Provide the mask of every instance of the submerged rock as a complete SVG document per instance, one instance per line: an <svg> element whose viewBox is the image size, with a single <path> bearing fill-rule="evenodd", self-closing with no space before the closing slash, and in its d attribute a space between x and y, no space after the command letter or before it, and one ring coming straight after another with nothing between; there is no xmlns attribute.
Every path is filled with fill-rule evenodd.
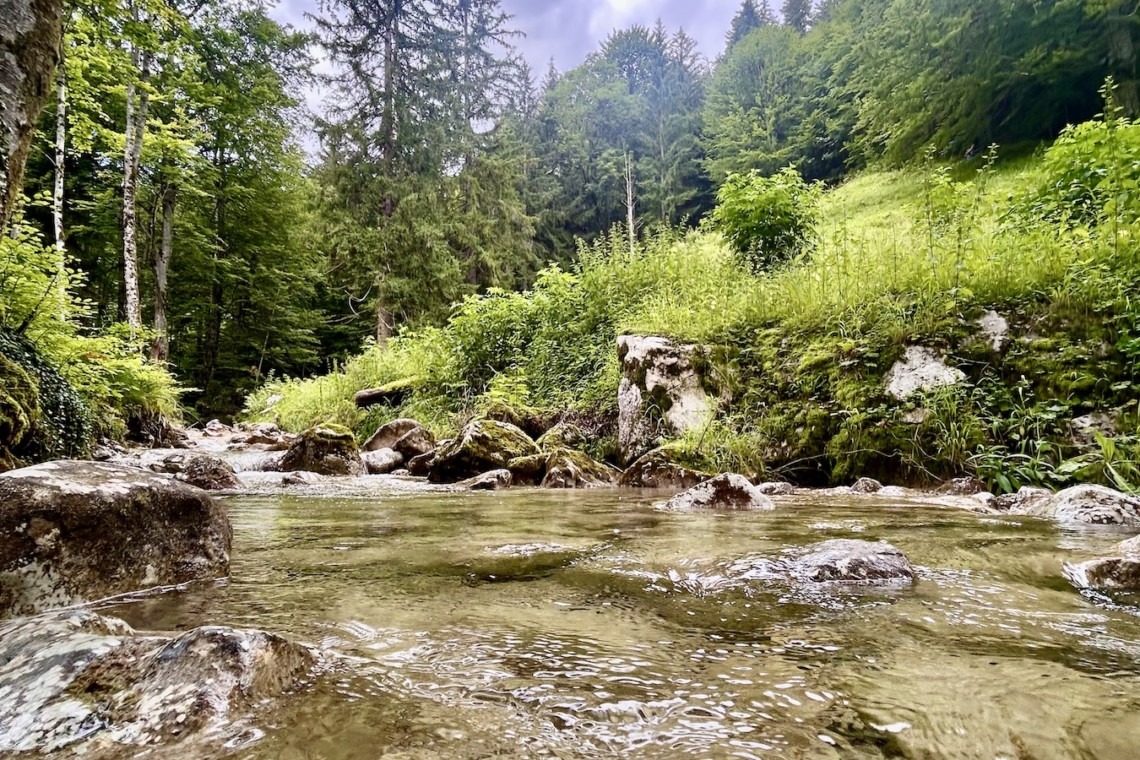
<svg viewBox="0 0 1140 760"><path fill-rule="evenodd" d="M775 509L772 501L746 478L737 474L722 474L697 485L690 489L673 497L663 507L672 511L721 510L728 511L769 511Z"/></svg>
<svg viewBox="0 0 1140 760"><path fill-rule="evenodd" d="M1118 545L1115 556L1096 559L1074 564L1066 563L1063 567L1063 576L1078 588L1113 590L1140 591L1140 535Z"/></svg>
<svg viewBox="0 0 1140 760"><path fill-rule="evenodd" d="M231 465L219 458L208 454L173 454L166 457L159 466L151 466L155 471L173 474L179 480L207 491L238 490L244 487Z"/></svg>
<svg viewBox="0 0 1140 760"><path fill-rule="evenodd" d="M544 488L567 489L598 488L614 486L618 477L618 473L581 452L561 448L550 453L545 462L545 475L540 483Z"/></svg>
<svg viewBox="0 0 1140 760"><path fill-rule="evenodd" d="M315 485L324 482L325 477L316 473L303 471L298 471L285 474L282 480L282 484L288 486Z"/></svg>
<svg viewBox="0 0 1140 760"><path fill-rule="evenodd" d="M205 492L168 476L133 467L108 463L67 461L48 463L0 474L0 616L31 613L152 587L227 576L232 530L223 508Z"/></svg>
<svg viewBox="0 0 1140 760"><path fill-rule="evenodd" d="M369 475L386 475L403 466L405 460L403 455L392 449L380 449L375 451L366 451L361 455Z"/></svg>
<svg viewBox="0 0 1140 760"><path fill-rule="evenodd" d="M931 349L918 346L911 346L906 349L904 358L895 364L887 375L887 393L898 400L905 400L921 391L929 391L942 387L955 385L963 381L966 376L962 371L949 366Z"/></svg>
<svg viewBox="0 0 1140 760"><path fill-rule="evenodd" d="M1081 485L1064 490L1047 499L1035 502L1025 510L1024 514L1055 519L1061 522L1106 525L1140 525L1140 499L1122 493L1106 487L1094 485Z"/></svg>
<svg viewBox="0 0 1140 760"><path fill-rule="evenodd" d="M780 495L790 495L796 493L796 488L792 484L785 482L764 482L756 485L757 490L761 493L767 496Z"/></svg>
<svg viewBox="0 0 1140 760"><path fill-rule="evenodd" d="M482 491L499 490L509 488L512 484L512 476L510 471L506 469L500 469L487 472L461 482L459 485L473 491Z"/></svg>
<svg viewBox="0 0 1140 760"><path fill-rule="evenodd" d="M540 453L538 447L522 430L512 424L488 420L478 420L469 424L458 437L438 446L429 467L428 475L430 480L437 483L454 483L492 470L505 469L511 460Z"/></svg>
<svg viewBox="0 0 1140 760"><path fill-rule="evenodd" d="M815 582L856 582L911 581L914 577L914 571L908 559L900 550L885 542L872 542L857 540L837 539L808 546L800 556L793 561L790 569L791 575L797 579Z"/></svg>
<svg viewBox="0 0 1140 760"><path fill-rule="evenodd" d="M1007 512L1013 514L1028 514L1031 509L1053 496L1053 492L1047 489L1036 487L1024 486L1015 493L998 496L989 504L992 508L1000 512Z"/></svg>
<svg viewBox="0 0 1140 760"><path fill-rule="evenodd" d="M328 425L320 425L308 430L292 443L277 468L283 472L296 472L303 471L335 476L359 476L365 474L366 468L351 432L338 426Z"/></svg>
<svg viewBox="0 0 1140 760"><path fill-rule="evenodd" d="M384 449L394 449L397 442L409 433L423 427L420 423L414 420L405 418L392 421L381 426L376 431L362 446L362 450L366 452Z"/></svg>
<svg viewBox="0 0 1140 760"><path fill-rule="evenodd" d="M244 717L265 700L300 686L316 662L309 650L275 635L260 631L210 627L198 628L175 637L137 633L124 622L85 611L72 611L53 615L14 620L0 627L0 753L71 751L84 755L84 742L123 746L128 754L210 732L224 731L224 725Z"/></svg>
<svg viewBox="0 0 1140 760"><path fill-rule="evenodd" d="M705 390L695 362L705 349L694 345L679 345L664 337L626 335L618 338L618 353L623 375L619 389L618 441L622 464L627 465L642 456L665 438L676 437L705 425L715 405Z"/></svg>
<svg viewBox="0 0 1140 760"><path fill-rule="evenodd" d="M645 454L626 470L619 479L619 485L623 487L668 489L677 490L688 489L712 477L688 468L675 462L672 450L667 447L662 447Z"/></svg>

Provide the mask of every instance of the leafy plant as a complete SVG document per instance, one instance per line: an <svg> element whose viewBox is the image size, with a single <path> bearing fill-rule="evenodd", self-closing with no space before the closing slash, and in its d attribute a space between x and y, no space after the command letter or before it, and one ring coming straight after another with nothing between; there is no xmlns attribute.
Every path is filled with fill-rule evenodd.
<svg viewBox="0 0 1140 760"><path fill-rule="evenodd" d="M769 178L755 170L747 174L732 173L718 192L717 205L711 217L713 227L722 233L743 262L755 273L771 270L799 255L808 252L814 244L821 190L818 185L807 183L794 168L787 167Z"/></svg>

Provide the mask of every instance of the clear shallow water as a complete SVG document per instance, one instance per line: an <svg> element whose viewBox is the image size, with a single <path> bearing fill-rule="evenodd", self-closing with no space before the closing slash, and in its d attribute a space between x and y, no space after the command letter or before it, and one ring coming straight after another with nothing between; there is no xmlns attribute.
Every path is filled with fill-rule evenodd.
<svg viewBox="0 0 1140 760"><path fill-rule="evenodd" d="M258 719L264 737L229 752L243 758L711 757L816 758L1136 758L1140 744L1140 620L1128 605L1099 604L1074 592L1060 576L1061 562L1102 554L1126 535L1108 530L1081 532L1026 518L994 517L878 497L778 497L776 512L686 515L653 510L661 496L618 491L384 495L380 484L375 495L342 497L269 494L228 498L235 534L231 580L103 609L143 630L180 630L208 623L263 628L320 647L330 655L332 670ZM914 586L873 589L807 588L761 578L745 583L730 581L732 562L778 556L788 548L831 538L886 539L907 553L920 575Z"/></svg>

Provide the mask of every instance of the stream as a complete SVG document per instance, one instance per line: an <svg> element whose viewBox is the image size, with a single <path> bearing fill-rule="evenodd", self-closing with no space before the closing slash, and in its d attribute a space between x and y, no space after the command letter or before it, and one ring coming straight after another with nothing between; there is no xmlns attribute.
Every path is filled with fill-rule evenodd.
<svg viewBox="0 0 1140 760"><path fill-rule="evenodd" d="M656 510L665 494L615 490L560 492L527 489L481 494L440 491L400 478L372 477L289 490L249 472L250 493L224 497L235 530L230 580L105 605L99 610L145 630L179 631L206 624L255 627L282 634L322 650L331 665L306 688L275 705L216 752L220 757L297 759L553 757L702 758L1134 758L1140 739L1140 619L1128 601L1085 598L1063 581L1060 563L1104 553L1128 534L1112 529L1074 530L1031 518L981 515L915 498L804 493L774 498L778 509L765 513L687 514ZM739 570L755 559L779 557L791 548L832 538L885 539L909 555L919 577L913 586L860 587L790 583Z"/></svg>

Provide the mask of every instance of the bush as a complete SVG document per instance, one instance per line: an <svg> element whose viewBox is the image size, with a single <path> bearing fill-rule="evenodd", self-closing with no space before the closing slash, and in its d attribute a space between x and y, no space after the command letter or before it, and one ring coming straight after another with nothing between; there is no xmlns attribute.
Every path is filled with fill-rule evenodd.
<svg viewBox="0 0 1140 760"><path fill-rule="evenodd" d="M748 174L731 174L718 193L717 204L712 216L713 227L721 232L745 264L755 273L773 269L810 249L814 241L821 191L818 185L806 183L794 168L789 166L770 178L755 170Z"/></svg>

